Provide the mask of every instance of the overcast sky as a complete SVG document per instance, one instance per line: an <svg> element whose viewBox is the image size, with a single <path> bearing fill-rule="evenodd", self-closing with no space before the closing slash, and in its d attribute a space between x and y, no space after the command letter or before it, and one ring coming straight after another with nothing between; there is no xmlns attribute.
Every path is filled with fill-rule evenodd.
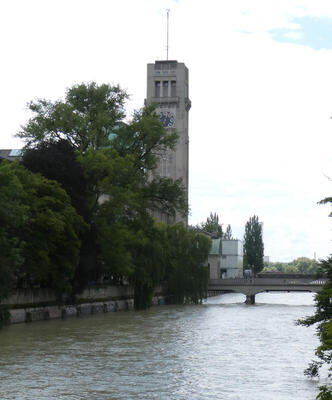
<svg viewBox="0 0 332 400"><path fill-rule="evenodd" d="M204 221L211 211L218 213L224 225L231 224L234 236L242 238L246 221L255 214L264 224L265 253L273 261L288 261L301 256L324 258L331 252L331 221L328 217L329 207L316 204L320 199L331 195L332 179L331 157L332 127L332 0L207 0L203 2L190 0L1 0L0 5L1 69L0 103L1 115L0 148L18 148L23 145L14 135L27 120L26 102L38 98L57 99L64 95L65 89L76 83L94 81L102 83L120 84L131 96L127 112L142 107L146 93L146 64L166 58L166 8L170 9L170 41L169 58L184 62L189 69L190 79L189 87L192 106L190 113L190 224Z"/></svg>

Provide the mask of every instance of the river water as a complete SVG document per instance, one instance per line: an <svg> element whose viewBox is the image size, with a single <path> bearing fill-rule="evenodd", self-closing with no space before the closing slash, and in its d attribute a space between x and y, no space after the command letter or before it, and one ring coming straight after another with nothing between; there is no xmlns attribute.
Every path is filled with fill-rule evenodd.
<svg viewBox="0 0 332 400"><path fill-rule="evenodd" d="M294 325L296 319L314 313L313 296L308 293L263 293L256 296L256 305L243 305L244 296L236 293L210 298L202 306L159 306L143 312L118 312L64 320L57 320L8 326L0 331L0 400L7 400L118 400L122 399L199 400L211 399L216 400L313 400L317 392L318 383L305 377L303 371L314 355L314 349L319 344L314 329Z"/></svg>

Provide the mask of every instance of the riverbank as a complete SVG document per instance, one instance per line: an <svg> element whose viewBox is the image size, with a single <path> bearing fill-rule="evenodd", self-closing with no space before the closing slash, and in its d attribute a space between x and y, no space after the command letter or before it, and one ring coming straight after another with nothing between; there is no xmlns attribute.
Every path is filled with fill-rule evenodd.
<svg viewBox="0 0 332 400"><path fill-rule="evenodd" d="M112 312L134 310L133 289L129 286L105 286L103 287L92 287L84 290L75 300L72 304L58 304L55 293L47 289L39 289L19 290L7 299L0 303L0 308L6 311L8 324L27 323L37 321L75 317L92 314ZM165 304L165 297L159 287L155 295L152 300L152 305L160 305Z"/></svg>

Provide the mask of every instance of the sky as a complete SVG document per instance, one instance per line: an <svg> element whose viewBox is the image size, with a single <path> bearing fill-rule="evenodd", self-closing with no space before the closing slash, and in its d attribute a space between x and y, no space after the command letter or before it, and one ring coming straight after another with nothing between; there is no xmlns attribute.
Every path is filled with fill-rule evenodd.
<svg viewBox="0 0 332 400"><path fill-rule="evenodd" d="M263 224L263 237L266 255L273 261L289 261L302 256L321 259L331 254L331 229L330 206L316 204L320 199L331 196L332 178L332 8L331 0L182 0L1 0L0 5L0 49L1 53L0 76L0 148L20 148L23 144L15 135L30 117L25 104L37 98L55 100L63 97L66 89L77 83L90 82L118 84L131 95L127 108L129 118L134 110L142 107L146 96L146 64L166 58L166 9L170 9L169 30L169 58L185 63L189 70L189 90L192 103L189 120L190 152L190 180L189 199L191 212L189 222L194 225L204 221L210 212L216 212L226 228L229 223L235 237L242 239L246 222L255 214Z"/></svg>

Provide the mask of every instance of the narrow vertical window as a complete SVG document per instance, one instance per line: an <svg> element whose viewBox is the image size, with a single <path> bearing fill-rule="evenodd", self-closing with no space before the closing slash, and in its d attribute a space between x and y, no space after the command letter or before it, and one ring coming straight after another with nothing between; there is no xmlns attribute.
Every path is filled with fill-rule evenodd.
<svg viewBox="0 0 332 400"><path fill-rule="evenodd" d="M159 81L155 81L155 97L160 97L160 92L161 82Z"/></svg>
<svg viewBox="0 0 332 400"><path fill-rule="evenodd" d="M176 95L176 81L171 81L171 97L175 97Z"/></svg>
<svg viewBox="0 0 332 400"><path fill-rule="evenodd" d="M169 97L169 95L168 91L169 83L168 81L163 81L163 97Z"/></svg>
<svg viewBox="0 0 332 400"><path fill-rule="evenodd" d="M161 159L161 175L162 177L166 177L167 175L167 158L166 154L163 154L163 155Z"/></svg>

